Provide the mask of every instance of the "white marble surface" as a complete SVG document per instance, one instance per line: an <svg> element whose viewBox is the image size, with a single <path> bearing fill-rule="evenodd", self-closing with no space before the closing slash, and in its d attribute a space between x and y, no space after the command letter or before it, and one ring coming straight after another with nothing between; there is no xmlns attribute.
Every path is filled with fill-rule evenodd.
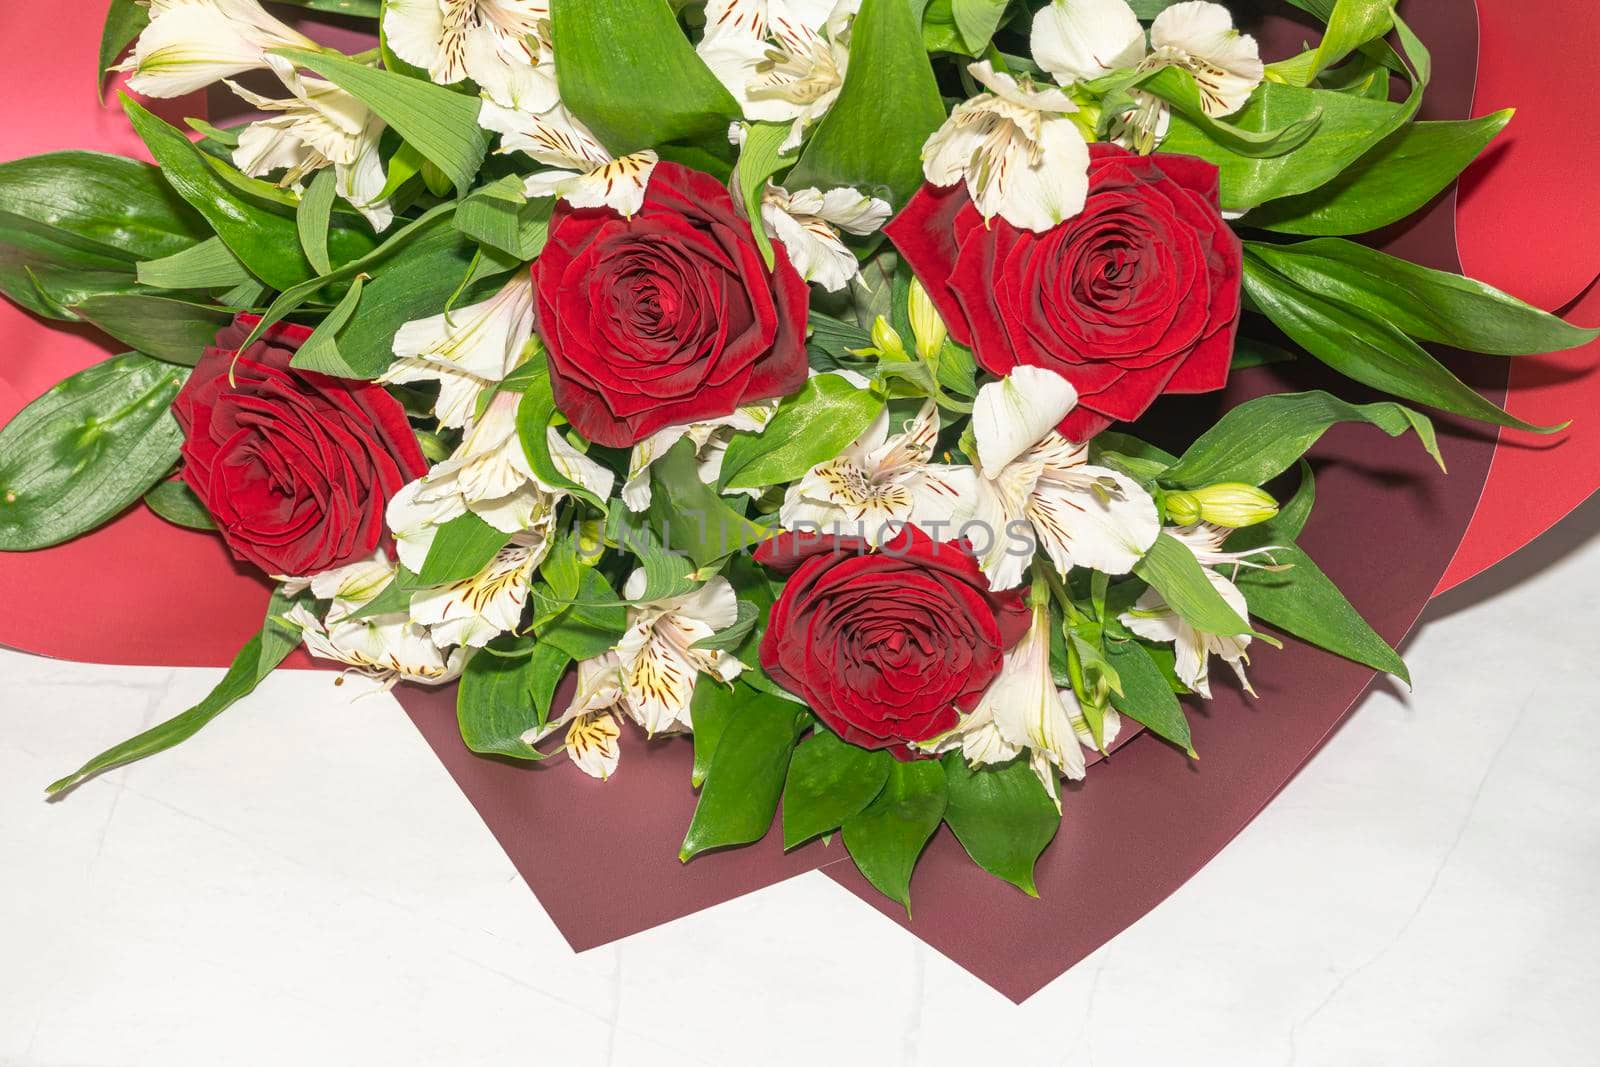
<svg viewBox="0 0 1600 1067"><path fill-rule="evenodd" d="M1019 1009L816 874L582 955L572 953L399 709L382 694L353 701L324 674L283 674L177 751L91 783L65 804L44 804L41 787L90 753L203 696L217 671L95 668L0 652L0 1065L39 1067L331 1064L967 1064L1475 1065L1600 1063L1600 566L1600 498L1539 547L1435 605L1409 649L1417 695L1376 694L1268 811L1182 891Z"/></svg>

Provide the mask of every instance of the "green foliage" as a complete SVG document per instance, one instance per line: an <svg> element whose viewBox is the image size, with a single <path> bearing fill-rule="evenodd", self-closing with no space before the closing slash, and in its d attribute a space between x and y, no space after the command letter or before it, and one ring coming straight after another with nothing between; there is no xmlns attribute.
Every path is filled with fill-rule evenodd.
<svg viewBox="0 0 1600 1067"><path fill-rule="evenodd" d="M795 742L810 716L804 709L788 701L757 692L735 682L732 706L720 731L690 827L678 855L685 861L708 849L750 843L765 835L776 811ZM696 688L721 684L703 676L697 681Z"/></svg>
<svg viewBox="0 0 1600 1067"><path fill-rule="evenodd" d="M798 153L782 154L780 150L790 131L790 124L781 123L757 122L747 125L745 142L740 154L736 170L738 199L742 203L756 243L769 271L774 265L775 259L770 237L767 232L761 210L761 201L769 180L795 162Z"/></svg>
<svg viewBox="0 0 1600 1067"><path fill-rule="evenodd" d="M317 274L324 275L331 273L333 268L329 260L328 237L336 190L336 172L328 166L317 173L304 194L296 214L297 228L303 252Z"/></svg>
<svg viewBox="0 0 1600 1067"><path fill-rule="evenodd" d="M934 760L892 761L882 791L865 809L843 820L842 835L846 847L859 870L880 892L903 905L910 915L910 878L921 852L943 819L947 805L946 775L940 763Z"/></svg>
<svg viewBox="0 0 1600 1067"><path fill-rule="evenodd" d="M1112 706L1123 715L1144 726L1153 733L1178 747L1192 758L1196 757L1189 726L1182 708L1165 676L1147 649L1136 641L1109 641L1106 646L1106 657L1121 681L1121 693L1111 690L1109 697Z"/></svg>
<svg viewBox="0 0 1600 1067"><path fill-rule="evenodd" d="M519 403L516 420L518 433L524 452L535 475L548 486L563 489L603 510L607 503L590 490L569 478L558 469L549 449L548 430L557 414L547 363L542 355L535 353L523 366L524 396Z"/></svg>
<svg viewBox="0 0 1600 1067"><path fill-rule="evenodd" d="M697 567L704 567L768 540L770 531L740 515L711 487L700 481L694 443L685 437L651 466L652 498L648 513L652 526L659 531L667 548L687 555Z"/></svg>
<svg viewBox="0 0 1600 1067"><path fill-rule="evenodd" d="M58 544L100 526L134 501L171 470L178 457L183 435L169 408L188 371L134 352L111 358L65 379L28 405L0 431L0 551L32 550Z"/></svg>
<svg viewBox="0 0 1600 1067"><path fill-rule="evenodd" d="M528 200L523 192L521 179L512 174L480 187L461 201L455 217L456 227L467 236L524 262L534 260L543 249L548 235L548 224L554 204L552 198L544 197Z"/></svg>
<svg viewBox="0 0 1600 1067"><path fill-rule="evenodd" d="M837 456L864 431L883 408L882 399L836 375L821 375L811 378L799 392L783 400L764 431L735 434L723 460L722 479L726 489L756 488L781 484L801 477L814 465Z"/></svg>
<svg viewBox="0 0 1600 1067"><path fill-rule="evenodd" d="M232 323L233 313L223 309L165 297L130 293L106 293L90 296L71 307L72 311L123 344L161 361L187 366L194 366L220 330Z"/></svg>
<svg viewBox="0 0 1600 1067"><path fill-rule="evenodd" d="M838 829L844 821L856 815L877 797L888 777L893 757L883 751L870 751L844 741L826 727L819 726L795 751L790 763L783 798L784 848L791 849L819 835Z"/></svg>
<svg viewBox="0 0 1600 1067"><path fill-rule="evenodd" d="M530 639L502 636L490 642L489 648L472 656L463 669L457 695L457 721L464 743L474 752L530 761L543 760L544 755L523 739L524 733L540 728L548 720L550 696L568 668L571 659L562 651L533 643Z"/></svg>
<svg viewBox="0 0 1600 1067"><path fill-rule="evenodd" d="M1033 871L1038 857L1056 834L1062 815L1024 756L1000 765L969 768L960 751L952 751L942 759L948 802L943 818L974 862L984 869L1037 898Z"/></svg>
<svg viewBox="0 0 1600 1067"><path fill-rule="evenodd" d="M205 507L182 479L173 479L159 483L144 495L144 502L151 510L168 522L191 529L204 530L215 530L215 524Z"/></svg>
<svg viewBox="0 0 1600 1067"><path fill-rule="evenodd" d="M1249 626L1227 602L1205 576L1202 568L1190 549L1164 531L1145 556L1135 567L1135 574L1160 593L1170 607L1199 631L1220 635L1242 635L1251 633Z"/></svg>
<svg viewBox="0 0 1600 1067"><path fill-rule="evenodd" d="M470 511L464 513L439 527L417 577L418 586L433 586L469 579L480 573L507 543L511 535L498 530Z"/></svg>

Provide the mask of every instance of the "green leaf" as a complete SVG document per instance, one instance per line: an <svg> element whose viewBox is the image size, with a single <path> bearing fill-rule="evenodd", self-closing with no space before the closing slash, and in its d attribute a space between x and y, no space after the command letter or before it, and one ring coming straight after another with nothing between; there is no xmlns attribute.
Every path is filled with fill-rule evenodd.
<svg viewBox="0 0 1600 1067"><path fill-rule="evenodd" d="M314 276L301 248L295 220L251 203L227 186L185 136L127 97L123 96L124 107L133 126L161 168L166 182L214 227L218 236L250 271L275 289L287 289Z"/></svg>
<svg viewBox="0 0 1600 1067"><path fill-rule="evenodd" d="M233 314L225 310L165 297L136 294L100 294L71 306L74 312L125 345L162 361L187 366L194 366L219 332L233 321Z"/></svg>
<svg viewBox="0 0 1600 1067"><path fill-rule="evenodd" d="M552 0L551 13L554 51L561 57L556 69L562 101L616 157L670 142L724 137L729 123L741 117L739 106L706 66L685 37L667 0Z"/></svg>
<svg viewBox="0 0 1600 1067"><path fill-rule="evenodd" d="M328 236L336 190L336 178L334 168L326 167L316 174L303 196L297 212L297 229L304 254L318 275L330 274L333 270L328 253Z"/></svg>
<svg viewBox="0 0 1600 1067"><path fill-rule="evenodd" d="M577 593L568 599L577 601L563 608L556 616L540 625L538 634L540 641L559 647L575 660L589 659L614 648L626 630L626 607L596 568L586 567L580 572Z"/></svg>
<svg viewBox="0 0 1600 1067"><path fill-rule="evenodd" d="M819 726L795 751L790 763L783 798L784 849L790 849L821 834L831 832L864 809L882 790L895 759L885 751L870 751L844 741L829 729Z"/></svg>
<svg viewBox="0 0 1600 1067"><path fill-rule="evenodd" d="M1160 146L1163 152L1196 155L1219 166L1222 208L1241 212L1269 200L1304 193L1319 188L1372 149L1403 123L1401 105L1322 90L1265 82L1242 110L1228 120L1237 129L1259 133L1284 128L1320 115L1315 132L1292 152L1275 156L1254 156L1233 152L1213 139L1206 129L1180 114L1173 115L1169 133Z"/></svg>
<svg viewBox="0 0 1600 1067"><path fill-rule="evenodd" d="M1541 354L1577 347L1600 337L1600 330L1576 327L1486 284L1452 273L1430 269L1349 241L1329 238L1282 245L1247 242L1251 254L1294 285L1387 323L1418 340L1442 343L1466 350L1501 355Z"/></svg>
<svg viewBox="0 0 1600 1067"><path fill-rule="evenodd" d="M791 188L849 186L871 196L880 196L897 208L922 184L921 150L925 141L945 120L945 109L918 27L905 0L863 0L851 30L850 61L838 99L816 128L805 151L788 180Z"/></svg>
<svg viewBox="0 0 1600 1067"><path fill-rule="evenodd" d="M725 454L722 470L723 484L730 489L756 488L786 483L804 475L815 464L837 456L868 427L883 407L883 401L868 390L859 389L842 376L824 374L809 379L801 391L783 400L762 433L735 433Z"/></svg>
<svg viewBox="0 0 1600 1067"><path fill-rule="evenodd" d="M476 190L461 201L455 217L456 226L463 234L526 262L535 259L543 249L548 235L548 225L554 202L552 198L542 197L529 201L522 192L522 181L518 176L509 175Z"/></svg>
<svg viewBox="0 0 1600 1067"><path fill-rule="evenodd" d="M691 576L695 567L681 549L667 550L649 527L644 525L635 526L630 523L630 514L624 507L611 510L608 516L607 539L637 556L646 576L645 588L636 599L640 604L684 594L693 590L698 584Z"/></svg>
<svg viewBox="0 0 1600 1067"><path fill-rule="evenodd" d="M1255 367L1291 361L1297 358L1294 353L1278 346L1254 338L1241 336L1236 339L1234 351L1229 370L1234 372Z"/></svg>
<svg viewBox="0 0 1600 1067"><path fill-rule="evenodd" d="M463 741L474 752L531 761L542 760L545 756L521 738L525 732L541 727L548 718L549 697L571 661L563 652L535 647L529 639L503 636L490 641L490 651L475 653L463 668L458 690L457 709L458 724ZM544 694L542 705L535 694Z"/></svg>
<svg viewBox="0 0 1600 1067"><path fill-rule="evenodd" d="M1249 626L1226 601L1206 577L1200 564L1188 547L1164 531L1142 560L1134 567L1134 573L1158 591L1173 610L1201 632L1219 635L1243 635L1252 633Z"/></svg>
<svg viewBox="0 0 1600 1067"><path fill-rule="evenodd" d="M273 3L284 4L319 11L355 17L377 19L382 12L382 0L272 0Z"/></svg>
<svg viewBox="0 0 1600 1067"><path fill-rule="evenodd" d="M439 527L417 577L417 584L424 587L446 584L471 578L480 573L509 540L511 535L497 530L469 510Z"/></svg>
<svg viewBox="0 0 1600 1067"><path fill-rule="evenodd" d="M747 125L745 141L736 168L738 194L758 248L768 269L772 269L775 261L773 249L761 211L761 202L769 180L781 170L793 164L799 153L780 154L780 149L792 126L787 123L755 122Z"/></svg>
<svg viewBox="0 0 1600 1067"><path fill-rule="evenodd" d="M542 354L536 353L523 365L525 388L517 412L517 430L525 454L536 476L548 486L565 490L605 511L606 503L593 492L569 478L557 467L549 449L548 430L556 411L547 364Z"/></svg>
<svg viewBox="0 0 1600 1067"><path fill-rule="evenodd" d="M212 237L172 255L137 263L137 280L144 285L167 290L200 289L230 289L253 280L249 273L220 238Z"/></svg>
<svg viewBox="0 0 1600 1067"><path fill-rule="evenodd" d="M1121 714L1144 726L1158 736L1177 746L1192 758L1197 758L1184 712L1165 676L1145 647L1134 641L1125 642L1109 641L1106 646L1107 657L1122 682L1122 693L1110 692L1111 705Z"/></svg>
<svg viewBox="0 0 1600 1067"><path fill-rule="evenodd" d="M271 599L263 629L242 648L218 686L199 703L186 711L100 754L73 773L51 784L45 791L52 797L59 797L99 773L140 760L175 746L193 735L223 711L252 692L267 675L282 662L299 641L299 630L281 618L291 602L276 593Z"/></svg>
<svg viewBox="0 0 1600 1067"><path fill-rule="evenodd" d="M760 615L760 609L752 602L742 599L737 601L737 614L736 621L728 627L709 636L696 641L690 647L698 650L735 652L752 631Z"/></svg>
<svg viewBox="0 0 1600 1067"><path fill-rule="evenodd" d="M735 684L735 705L720 733L692 820L678 855L683 862L709 849L749 843L761 839L770 826L777 807L795 742L808 714L794 704ZM719 684L710 678L700 678L696 687Z"/></svg>
<svg viewBox="0 0 1600 1067"><path fill-rule="evenodd" d="M480 99L396 73L375 69L333 54L295 49L277 49L273 51L322 76L359 99L445 175L462 195L470 189L487 152L490 135L479 126Z"/></svg>
<svg viewBox="0 0 1600 1067"><path fill-rule="evenodd" d="M734 714L744 688L719 684L707 678L697 680L691 700L691 716L694 726L692 736L694 755L691 783L697 789L701 787L710 768L717 746L728 723Z"/></svg>
<svg viewBox="0 0 1600 1067"><path fill-rule="evenodd" d="M32 550L58 544L99 526L134 501L170 471L177 460L183 435L169 408L188 372L134 352L110 358L62 381L26 407L0 431L0 551Z"/></svg>
<svg viewBox="0 0 1600 1067"><path fill-rule="evenodd" d="M1321 111L1315 107L1281 125L1256 128L1246 124L1220 121L1209 117L1192 73L1179 67L1167 66L1139 76L1129 84L1169 102L1175 111L1222 149L1246 157L1283 157L1306 143L1316 132L1321 122Z"/></svg>
<svg viewBox="0 0 1600 1067"><path fill-rule="evenodd" d="M969 55L980 55L988 45L994 35L1007 8L1009 0L952 0L952 13L956 27Z"/></svg>
<svg viewBox="0 0 1600 1067"><path fill-rule="evenodd" d="M100 44L97 71L97 90L102 86L111 68L150 22L150 14L147 6L134 0L111 0L103 26Z"/></svg>
<svg viewBox="0 0 1600 1067"><path fill-rule="evenodd" d="M952 751L942 759L948 804L943 817L972 860L985 870L1037 898L1033 871L1038 857L1056 834L1062 815L1024 757L1001 765L970 768L960 751Z"/></svg>
<svg viewBox="0 0 1600 1067"><path fill-rule="evenodd" d="M843 842L859 870L881 893L902 904L910 915L910 879L918 858L944 816L947 805L946 774L938 761L926 759L904 762L892 760L882 792L864 810L843 820L842 829Z"/></svg>
<svg viewBox="0 0 1600 1067"><path fill-rule="evenodd" d="M684 553L700 568L718 562L739 551L750 549L768 539L771 531L741 516L711 487L700 480L694 443L685 437L651 466L652 499L647 513L652 524L661 533L664 545L671 550Z"/></svg>
<svg viewBox="0 0 1600 1067"><path fill-rule="evenodd" d="M1536 433L1550 433L1562 427L1539 427L1514 417L1473 390L1396 327L1348 305L1321 296L1298 285L1269 266L1252 251L1246 251L1244 289L1253 302L1276 326L1312 355L1348 377L1388 393L1468 417Z"/></svg>
<svg viewBox="0 0 1600 1067"><path fill-rule="evenodd" d="M1392 29L1394 0L1336 0L1326 19L1326 31L1317 48L1312 51L1297 83L1303 86L1308 84L1322 71L1343 59L1361 45L1384 36Z"/></svg>
<svg viewBox="0 0 1600 1067"><path fill-rule="evenodd" d="M1244 482L1258 487L1289 468L1332 426L1342 422L1363 422L1378 427L1393 438L1414 430L1430 455L1443 467L1433 425L1427 417L1390 401L1355 406L1322 391L1262 396L1233 408L1191 445L1180 460L1161 475L1161 480L1184 487L1201 487L1221 482Z"/></svg>
<svg viewBox="0 0 1600 1067"><path fill-rule="evenodd" d="M318 326L292 357L290 365L297 369L313 371L337 377L358 379L364 377L348 364L340 352L336 335L351 319L360 304L364 288L365 276L358 276L340 302Z"/></svg>
<svg viewBox="0 0 1600 1067"><path fill-rule="evenodd" d="M186 483L179 478L159 483L143 496L145 504L163 519L176 525L199 530L215 530L215 524L208 512Z"/></svg>
<svg viewBox="0 0 1600 1067"><path fill-rule="evenodd" d="M1411 123L1400 129L1320 188L1300 195L1270 201L1252 210L1242 224L1287 233L1314 235L1362 234L1412 216L1448 186L1480 154L1509 121L1513 113L1508 109L1470 120Z"/></svg>

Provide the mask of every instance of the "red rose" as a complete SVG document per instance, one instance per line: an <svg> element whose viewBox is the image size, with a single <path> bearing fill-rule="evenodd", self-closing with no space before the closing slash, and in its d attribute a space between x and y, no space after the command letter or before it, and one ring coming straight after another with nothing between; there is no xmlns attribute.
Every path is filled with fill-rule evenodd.
<svg viewBox="0 0 1600 1067"><path fill-rule="evenodd" d="M922 188L885 231L927 289L956 340L971 347L980 365L1002 376L1021 363L1054 370L1076 386L1080 402L1058 427L1069 440L1085 441L1114 421L1136 419L1161 393L1197 393L1220 389L1226 382L1240 310L1241 245L1218 211L1218 170L1207 161L1179 155L1138 156L1112 144L1090 145L1089 193L1082 213L1041 234L1017 229L998 217L985 224L962 185Z"/></svg>
<svg viewBox="0 0 1600 1067"><path fill-rule="evenodd" d="M805 700L824 722L847 741L872 750L926 740L955 727L960 711L970 711L999 671L1003 656L1027 630L1032 618L1020 591L994 593L964 543L937 543L917 527L908 526L875 553L860 539L814 534L787 533L760 546L756 560L792 576L774 606L760 648L761 665L776 682Z"/></svg>
<svg viewBox="0 0 1600 1067"><path fill-rule="evenodd" d="M174 402L174 412L185 434L183 478L205 505L234 555L273 575L310 576L370 555L383 539L386 502L402 485L425 474L428 468L402 406L380 386L290 368L291 357L313 332L302 326L278 324L242 354L238 349L259 318L241 314L209 347Z"/></svg>
<svg viewBox="0 0 1600 1067"><path fill-rule="evenodd" d="M808 376L804 341L810 290L777 244L774 269L766 269L747 222L737 214L727 189L713 177L664 161L654 168L641 211L628 219L609 209L576 209L558 203L550 221L548 243L533 269L538 305L538 328L547 348L555 403L581 434L593 442L618 447L634 444L662 427L730 414L743 403L795 393Z"/></svg>

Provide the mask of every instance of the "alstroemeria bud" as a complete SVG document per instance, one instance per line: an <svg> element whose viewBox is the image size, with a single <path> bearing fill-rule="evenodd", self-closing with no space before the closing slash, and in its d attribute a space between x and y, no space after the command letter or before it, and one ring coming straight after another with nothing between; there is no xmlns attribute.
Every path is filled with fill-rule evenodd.
<svg viewBox="0 0 1600 1067"><path fill-rule="evenodd" d="M1259 488L1242 483L1220 483L1185 492L1168 492L1165 499L1169 519L1182 526L1201 521L1227 528L1243 528L1268 521L1278 514L1278 504L1272 496Z"/></svg>
<svg viewBox="0 0 1600 1067"><path fill-rule="evenodd" d="M870 331L872 348L849 350L856 355L910 362L901 337L884 316L876 316Z"/></svg>
<svg viewBox="0 0 1600 1067"><path fill-rule="evenodd" d="M946 326L921 282L914 277L909 286L908 312L918 355L925 360L934 360L943 347L947 334Z"/></svg>

